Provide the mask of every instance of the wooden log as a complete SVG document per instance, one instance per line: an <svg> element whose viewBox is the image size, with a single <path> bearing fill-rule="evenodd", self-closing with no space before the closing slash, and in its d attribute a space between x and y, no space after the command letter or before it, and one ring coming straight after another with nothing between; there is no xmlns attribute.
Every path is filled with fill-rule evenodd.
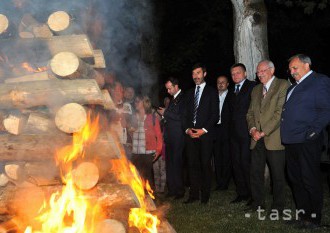
<svg viewBox="0 0 330 233"><path fill-rule="evenodd" d="M87 80L57 80L39 81L19 83L9 83L0 85L0 109L22 109L40 106L60 106L67 103L73 102L81 104L95 104L104 105L104 98L95 80L85 79Z"/></svg>
<svg viewBox="0 0 330 233"><path fill-rule="evenodd" d="M18 83L23 82L40 81L45 81L50 79L47 71L42 71L44 72L39 72L31 74L26 75L19 77L8 78L4 80L4 83Z"/></svg>
<svg viewBox="0 0 330 233"><path fill-rule="evenodd" d="M21 134L27 121L27 116L17 113L15 114L9 114L3 121L4 128L5 128L8 133L16 135Z"/></svg>
<svg viewBox="0 0 330 233"><path fill-rule="evenodd" d="M92 46L87 36L83 34L84 35L71 35L55 36L48 38L41 38L19 39L6 39L0 40L0 48L11 48L10 53L6 54L10 61L16 61L18 57L22 62L28 60L32 63L37 61L41 53L43 56L43 61L49 60L58 53L63 52L71 52L75 54L81 58L93 58L94 54Z"/></svg>
<svg viewBox="0 0 330 233"><path fill-rule="evenodd" d="M35 38L33 37L40 38L48 38L53 36L53 35L49 28L46 24L39 23L33 16L29 14L25 14L22 18L18 29L19 31L19 36L22 38Z"/></svg>
<svg viewBox="0 0 330 233"><path fill-rule="evenodd" d="M11 164L6 164L5 167L5 172L8 178L9 178L16 181L22 179L23 173L23 171L20 165L18 164L13 163Z"/></svg>
<svg viewBox="0 0 330 233"><path fill-rule="evenodd" d="M72 171L74 185L75 184L79 189L84 190L89 190L91 189L98 183L99 179L99 170L97 166L94 163L90 162L83 162L79 164Z"/></svg>
<svg viewBox="0 0 330 233"><path fill-rule="evenodd" d="M19 187L8 185L4 187L0 187L0 214L16 214L16 213L29 210L29 208L39 210L45 197L48 198L55 192L61 192L63 185L46 186L26 188ZM83 192L84 196L88 199L96 202L105 208L123 208L127 209L132 208L139 208L140 206L139 202L131 188L129 186L120 184L103 184L101 183L91 190ZM30 200L29 197L33 197Z"/></svg>
<svg viewBox="0 0 330 233"><path fill-rule="evenodd" d="M1 14L0 15L0 35L5 32L6 32L9 26L9 22L7 17L5 15Z"/></svg>
<svg viewBox="0 0 330 233"><path fill-rule="evenodd" d="M7 184L9 181L8 177L4 174L2 172L0 175L0 186L4 186L7 185Z"/></svg>
<svg viewBox="0 0 330 233"><path fill-rule="evenodd" d="M56 130L56 128L54 120L47 114L40 112L34 112L30 113L24 128L23 131L24 133L41 134L48 134Z"/></svg>
<svg viewBox="0 0 330 233"><path fill-rule="evenodd" d="M80 105L76 103L68 103L60 108L57 112L55 118L55 123L58 129L66 133L72 133L79 132L85 125L87 121L87 113L83 106Z"/></svg>
<svg viewBox="0 0 330 233"><path fill-rule="evenodd" d="M106 64L103 52L101 51L103 50L97 49L99 50L94 50L94 63L93 67L96 68L106 68Z"/></svg>
<svg viewBox="0 0 330 233"><path fill-rule="evenodd" d="M54 160L49 160L51 161L34 161L36 162L31 161L25 164L23 168L25 175L26 173L27 181L34 184L38 186L53 185L58 185L62 183L60 179L60 173L58 168L56 165Z"/></svg>
<svg viewBox="0 0 330 233"><path fill-rule="evenodd" d="M64 11L56 11L49 16L48 19L47 23L50 29L55 32L58 32L66 30L70 25L70 17L68 13Z"/></svg>
<svg viewBox="0 0 330 233"><path fill-rule="evenodd" d="M63 78L68 78L72 79L81 78L90 78L95 79L101 89L104 86L105 82L103 75L95 70L94 70L93 66L90 65L81 60L78 56L73 53L69 52L62 52L57 54L52 58L52 59L50 63L50 67L53 73Z"/></svg>
<svg viewBox="0 0 330 233"><path fill-rule="evenodd" d="M126 230L124 224L117 220L113 219L107 219L97 224L95 233L96 232L101 233L110 233L108 232L115 233L126 233Z"/></svg>
<svg viewBox="0 0 330 233"><path fill-rule="evenodd" d="M72 145L72 136L61 133L63 134L43 135L20 135L0 134L0 154L0 162L7 161L53 161L57 150L61 148L68 145ZM97 157L106 160L117 158L120 158L121 156L117 143L111 138L106 137L108 136L99 135L95 142L86 148L85 152L86 156Z"/></svg>
<svg viewBox="0 0 330 233"><path fill-rule="evenodd" d="M106 89L102 89L101 91L103 95L104 99L104 106L103 104L104 109L108 110L115 109L116 109L116 107L112 99L108 90Z"/></svg>

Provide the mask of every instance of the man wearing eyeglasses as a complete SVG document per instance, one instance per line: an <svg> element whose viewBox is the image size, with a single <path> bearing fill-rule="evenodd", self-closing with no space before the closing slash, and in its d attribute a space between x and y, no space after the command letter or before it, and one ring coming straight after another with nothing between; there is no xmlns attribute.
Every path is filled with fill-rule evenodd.
<svg viewBox="0 0 330 233"><path fill-rule="evenodd" d="M248 127L251 138L250 149L252 150L251 157L251 168L250 173L251 191L253 203L247 210L255 211L259 208L264 209L265 205L264 175L266 162L269 164L272 179L273 191L273 201L271 210L281 215L284 208L285 195L285 156L284 147L281 143L280 134L280 122L282 107L285 101L286 92L289 85L288 81L274 77L275 68L274 63L268 60L260 61L257 67L257 76L260 80L260 84L253 88L251 95L251 102L248 110L247 117Z"/></svg>
<svg viewBox="0 0 330 233"><path fill-rule="evenodd" d="M289 69L292 76L296 82L288 89L285 103L282 110L280 130L282 142L285 146L288 176L291 183L297 209L302 212L296 224L300 227L311 229L319 228L321 223L323 201L322 190L322 181L320 171L320 162L323 139L322 131L330 121L330 79L326 76L315 72L311 70L311 60L307 55L299 54L289 58Z"/></svg>

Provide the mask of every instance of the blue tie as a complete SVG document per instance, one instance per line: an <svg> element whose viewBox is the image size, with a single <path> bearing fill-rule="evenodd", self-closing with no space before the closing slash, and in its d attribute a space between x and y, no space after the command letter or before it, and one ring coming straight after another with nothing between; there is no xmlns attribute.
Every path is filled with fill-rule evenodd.
<svg viewBox="0 0 330 233"><path fill-rule="evenodd" d="M194 104L193 119L193 123L197 122L196 121L197 115L198 104L199 96L200 86L197 86L197 88L194 98Z"/></svg>

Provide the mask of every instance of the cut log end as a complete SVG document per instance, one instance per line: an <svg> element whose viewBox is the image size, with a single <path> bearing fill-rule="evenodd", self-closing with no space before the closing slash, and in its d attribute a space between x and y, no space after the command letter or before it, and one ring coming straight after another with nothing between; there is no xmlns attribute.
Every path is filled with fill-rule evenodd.
<svg viewBox="0 0 330 233"><path fill-rule="evenodd" d="M68 28L70 24L70 17L68 13L64 11L57 11L53 13L48 17L48 21L47 22L49 27L52 31L57 32L62 31Z"/></svg>
<svg viewBox="0 0 330 233"><path fill-rule="evenodd" d="M92 188L98 183L99 177L99 170L97 166L94 163L90 162L83 162L78 165L73 171L73 181L74 183L79 189L84 190L88 190Z"/></svg>
<svg viewBox="0 0 330 233"><path fill-rule="evenodd" d="M78 69L79 65L79 59L74 53L68 52L60 52L53 57L50 63L51 70L57 75L62 77L66 77L71 75L75 73Z"/></svg>
<svg viewBox="0 0 330 233"><path fill-rule="evenodd" d="M9 23L8 19L5 15L1 14L0 15L0 34L4 33L8 29Z"/></svg>
<svg viewBox="0 0 330 233"><path fill-rule="evenodd" d="M68 133L74 133L79 131L83 128L87 121L87 114L85 109L81 105L74 103L70 103L61 107L57 112L55 118L55 123L58 128L59 129L63 132Z"/></svg>

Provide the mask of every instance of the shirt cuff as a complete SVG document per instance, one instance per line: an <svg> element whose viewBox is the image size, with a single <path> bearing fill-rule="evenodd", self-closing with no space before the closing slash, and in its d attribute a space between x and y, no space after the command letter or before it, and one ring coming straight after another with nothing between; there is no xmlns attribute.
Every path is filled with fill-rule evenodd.
<svg viewBox="0 0 330 233"><path fill-rule="evenodd" d="M206 133L208 133L208 131L204 128L201 129Z"/></svg>
<svg viewBox="0 0 330 233"><path fill-rule="evenodd" d="M249 131L250 136L252 131L252 130L256 129L256 127L252 127Z"/></svg>

